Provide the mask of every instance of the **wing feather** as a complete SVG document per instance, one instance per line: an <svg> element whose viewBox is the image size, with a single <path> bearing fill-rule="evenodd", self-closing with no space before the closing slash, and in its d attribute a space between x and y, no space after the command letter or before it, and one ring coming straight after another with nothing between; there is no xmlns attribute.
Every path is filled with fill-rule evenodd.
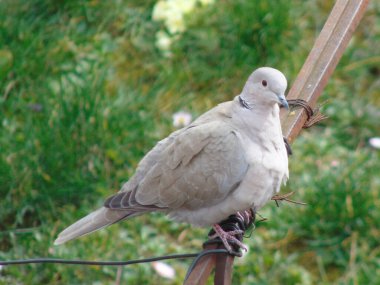
<svg viewBox="0 0 380 285"><path fill-rule="evenodd" d="M163 152L153 169L146 174L136 190L136 199L139 204L153 204L159 207L174 209L181 207L203 207L206 203L216 203L226 197L243 178L248 168L248 164L243 154L241 144L235 130L222 122L212 122L193 127L178 135ZM191 201L197 200L197 206Z"/></svg>
<svg viewBox="0 0 380 285"><path fill-rule="evenodd" d="M248 164L244 156L238 132L226 121L230 118L223 110L218 116L218 120L210 120L210 114L206 113L191 125L172 134L167 138L161 141L142 159L137 168L135 175L124 185L119 193L107 199L105 207L113 209L139 209L143 211L176 209L182 207L193 209L204 206L208 203L216 203L222 200L239 185L248 168Z"/></svg>

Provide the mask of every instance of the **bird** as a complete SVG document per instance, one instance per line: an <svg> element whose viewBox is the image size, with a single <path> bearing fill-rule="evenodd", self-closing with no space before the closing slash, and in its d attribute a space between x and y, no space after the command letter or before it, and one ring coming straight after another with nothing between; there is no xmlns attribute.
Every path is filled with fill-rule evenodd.
<svg viewBox="0 0 380 285"><path fill-rule="evenodd" d="M290 109L285 96L287 85L286 77L278 70L271 67L260 67L252 72L239 95L235 96L233 100L221 103L203 114L187 126L172 133L166 138L158 142L140 161L133 176L121 187L120 191L106 199L103 206L71 225L60 233L53 244L58 245L93 232L120 221L151 212L163 212L175 221L188 223L197 227L213 227L216 235L220 237L226 247L230 249L228 241L236 241L233 234L225 231L217 224L234 213L251 209L255 212L264 206L288 179L289 175L287 150L284 144L279 113L281 106Z"/></svg>

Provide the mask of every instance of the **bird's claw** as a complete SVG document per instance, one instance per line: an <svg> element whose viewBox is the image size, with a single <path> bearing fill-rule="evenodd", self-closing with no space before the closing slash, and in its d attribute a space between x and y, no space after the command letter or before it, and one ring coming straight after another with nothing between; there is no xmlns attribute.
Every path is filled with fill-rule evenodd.
<svg viewBox="0 0 380 285"><path fill-rule="evenodd" d="M229 231L227 232L222 229L219 224L215 224L213 227L215 233L211 235L209 235L209 239L212 239L219 238L222 242L225 247L229 252L233 252L233 250L230 244L231 243L235 244L247 252L248 250L247 246L241 242L237 237L236 239L236 235L240 235L244 234L244 231L240 230Z"/></svg>
<svg viewBox="0 0 380 285"><path fill-rule="evenodd" d="M242 219L244 221L250 221L252 218L252 214L251 210L244 210L246 211L241 211L236 213L236 215Z"/></svg>

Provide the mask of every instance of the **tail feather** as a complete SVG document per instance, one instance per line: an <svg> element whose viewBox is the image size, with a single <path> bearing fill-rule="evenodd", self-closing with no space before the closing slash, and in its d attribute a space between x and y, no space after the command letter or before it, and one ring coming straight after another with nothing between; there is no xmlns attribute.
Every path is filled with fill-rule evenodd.
<svg viewBox="0 0 380 285"><path fill-rule="evenodd" d="M131 216L135 216L141 214L131 211L116 211L103 207L86 216L73 224L60 233L54 243L55 245L59 245L76 238L93 232Z"/></svg>

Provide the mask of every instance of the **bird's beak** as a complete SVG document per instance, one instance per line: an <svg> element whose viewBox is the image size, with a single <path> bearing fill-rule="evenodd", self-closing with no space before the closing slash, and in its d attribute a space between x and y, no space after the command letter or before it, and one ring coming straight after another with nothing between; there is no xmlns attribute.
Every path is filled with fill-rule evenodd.
<svg viewBox="0 0 380 285"><path fill-rule="evenodd" d="M278 97L280 105L288 110L289 110L289 106L284 94L280 94L279 96L278 94Z"/></svg>

